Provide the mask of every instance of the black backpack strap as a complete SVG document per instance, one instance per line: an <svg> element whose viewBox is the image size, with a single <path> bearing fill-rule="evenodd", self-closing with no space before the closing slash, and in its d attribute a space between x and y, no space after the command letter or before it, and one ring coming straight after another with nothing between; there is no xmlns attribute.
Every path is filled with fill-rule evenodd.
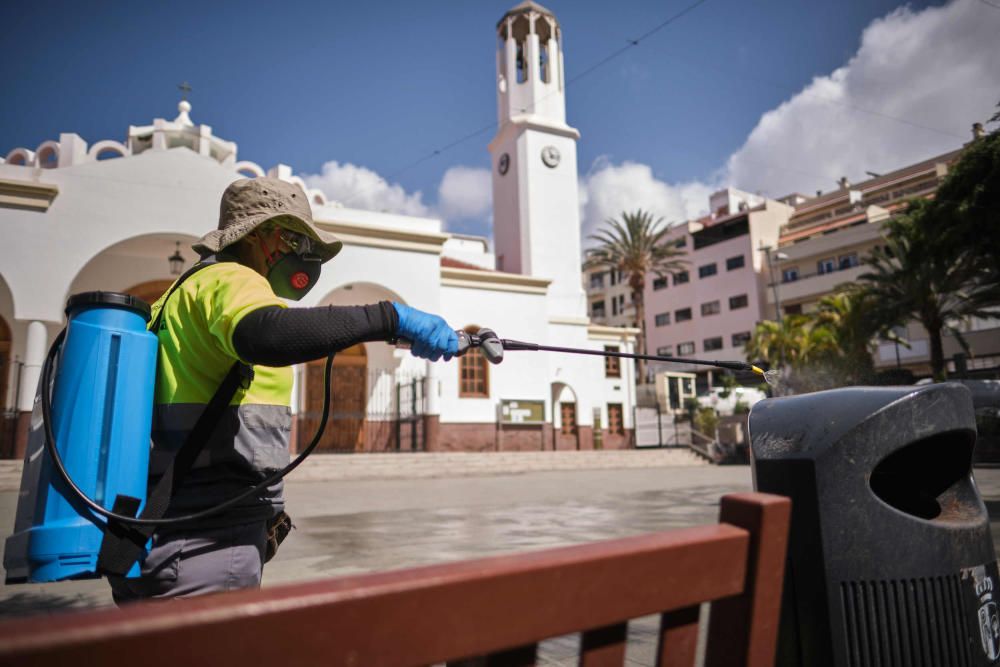
<svg viewBox="0 0 1000 667"><path fill-rule="evenodd" d="M149 491L145 508L139 518L144 519L160 519L165 515L174 492L193 466L204 445L210 438L222 415L239 389L248 387L254 376L253 367L237 360L230 368L223 380L171 462L153 489ZM125 576L134 564L143 554L146 543L155 530L156 526L138 526L108 519L98 558L97 572L111 576ZM112 508L114 512L135 516L140 500L126 496L118 496ZM186 278L210 263L194 265L171 288L150 328L156 333L167 299Z"/></svg>

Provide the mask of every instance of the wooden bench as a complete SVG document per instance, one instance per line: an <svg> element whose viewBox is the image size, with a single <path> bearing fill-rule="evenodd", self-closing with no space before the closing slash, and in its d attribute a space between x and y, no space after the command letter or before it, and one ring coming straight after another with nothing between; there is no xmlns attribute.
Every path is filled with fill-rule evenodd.
<svg viewBox="0 0 1000 667"><path fill-rule="evenodd" d="M380 665L533 665L538 641L580 631L580 666L623 665L628 619L659 613L658 665L694 665L701 602L712 602L705 664L771 666L774 662L790 506L788 498L752 493L724 496L719 524L506 556L340 578L163 603L144 603L125 608L19 619L0 624L0 665L85 665L143 667L329 665L366 667Z"/></svg>

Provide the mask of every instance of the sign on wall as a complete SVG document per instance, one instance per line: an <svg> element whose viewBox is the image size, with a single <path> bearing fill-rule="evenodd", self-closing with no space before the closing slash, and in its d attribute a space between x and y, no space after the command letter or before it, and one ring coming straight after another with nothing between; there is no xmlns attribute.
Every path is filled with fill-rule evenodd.
<svg viewBox="0 0 1000 667"><path fill-rule="evenodd" d="M545 402L541 400L500 400L500 423L505 424L516 424L533 425L545 423Z"/></svg>

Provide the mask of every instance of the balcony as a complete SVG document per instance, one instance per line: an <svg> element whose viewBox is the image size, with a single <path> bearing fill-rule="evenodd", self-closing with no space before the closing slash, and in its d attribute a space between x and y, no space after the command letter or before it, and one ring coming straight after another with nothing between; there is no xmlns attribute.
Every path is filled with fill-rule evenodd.
<svg viewBox="0 0 1000 667"><path fill-rule="evenodd" d="M793 281L778 283L778 289L779 297L782 303L789 302L797 302L817 300L821 297L834 292L836 287L844 283L850 283L856 281L858 277L870 268L863 264L857 266L821 274L815 273L804 275ZM775 296L769 283L767 293L767 302L773 305Z"/></svg>

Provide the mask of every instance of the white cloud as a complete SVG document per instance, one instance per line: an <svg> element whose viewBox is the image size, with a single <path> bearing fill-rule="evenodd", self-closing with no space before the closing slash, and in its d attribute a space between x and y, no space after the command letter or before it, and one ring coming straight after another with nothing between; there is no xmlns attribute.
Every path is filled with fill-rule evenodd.
<svg viewBox="0 0 1000 667"><path fill-rule="evenodd" d="M320 188L329 199L339 202L347 207L417 216L426 216L431 213L430 208L422 202L422 192L408 193L400 184L390 184L379 174L367 168L348 163L342 164L336 161L329 161L323 165L321 174L303 174L302 178L310 188Z"/></svg>
<svg viewBox="0 0 1000 667"><path fill-rule="evenodd" d="M959 0L948 5L915 12L904 6L873 22L863 31L859 51L843 66L827 76L818 77L785 103L764 114L741 148L727 162L728 181L736 187L776 197L797 190L809 194L816 189L830 190L841 175L855 181L866 178L865 171L884 172L954 149L971 138L971 123L988 119L1000 96L1000 38L1000 12L973 0ZM891 116L913 124L884 117Z"/></svg>
<svg viewBox="0 0 1000 667"><path fill-rule="evenodd" d="M599 158L586 176L581 179L580 185L581 215L585 246L589 244L586 237L591 234L608 218L618 218L623 211L631 212L640 208L651 213L656 218L662 217L667 224L678 223L697 216L707 210L709 194L715 189L712 185L698 181L678 184L670 184L656 178L648 165L627 161L616 165L603 158Z"/></svg>
<svg viewBox="0 0 1000 667"><path fill-rule="evenodd" d="M437 208L441 216L447 220L460 219L481 219L487 217L491 211L492 191L491 174L488 169L463 166L453 166L446 171L439 186Z"/></svg>

